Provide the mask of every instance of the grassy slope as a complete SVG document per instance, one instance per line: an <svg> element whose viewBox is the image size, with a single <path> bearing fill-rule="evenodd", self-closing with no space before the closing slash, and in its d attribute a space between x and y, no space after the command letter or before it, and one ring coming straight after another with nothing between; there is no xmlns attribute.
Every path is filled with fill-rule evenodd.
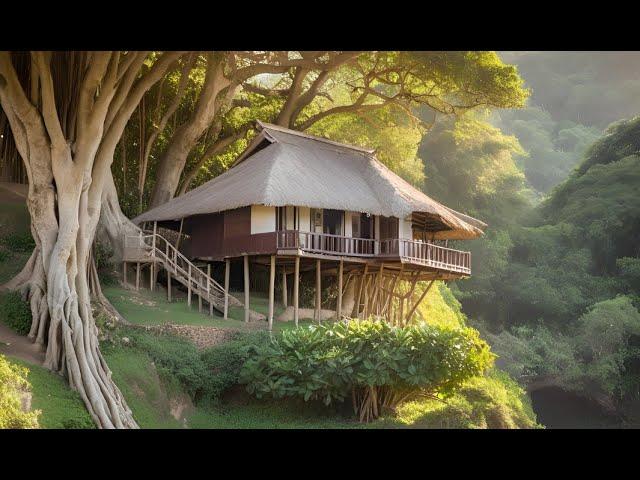
<svg viewBox="0 0 640 480"><path fill-rule="evenodd" d="M197 298L195 296L190 309L187 305L185 298L174 298L172 302L168 302L163 291L151 291L143 289L138 291L130 290L115 285L111 285L103 288L104 294L119 312L130 322L142 325L160 325L166 323L185 325L197 325L246 330L253 330L261 327L266 328L266 322L262 322L248 326L243 322L244 316L243 308L233 307L229 308L229 319L225 320L214 312L214 317L208 316L207 312L198 313ZM251 308L260 313L266 314L268 310L268 300L264 295L252 294L251 303ZM274 322L274 330L277 331L294 327L292 322ZM283 310L282 306L276 303L275 310L275 316L279 315ZM300 325L311 324L310 320L301 320Z"/></svg>
<svg viewBox="0 0 640 480"><path fill-rule="evenodd" d="M79 395L69 388L65 380L60 376L49 371L44 368L12 357L11 361L29 369L28 379L32 388L32 409L38 409L42 411L39 420L40 428L94 428L94 424Z"/></svg>

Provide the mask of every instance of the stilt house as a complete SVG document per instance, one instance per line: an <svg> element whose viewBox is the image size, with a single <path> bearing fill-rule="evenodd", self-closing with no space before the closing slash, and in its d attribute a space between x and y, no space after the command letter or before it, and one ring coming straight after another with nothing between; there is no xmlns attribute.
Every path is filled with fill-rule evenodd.
<svg viewBox="0 0 640 480"><path fill-rule="evenodd" d="M145 235L144 244L153 247L152 261L160 264L197 294L226 315L230 298L228 294L230 261L241 260L244 266L245 320L249 319L249 277L252 265L261 264L269 268L269 327L273 319L273 300L276 271L282 276L285 305L287 301L286 276L293 280L292 304L298 321L298 288L300 271L316 271L316 308L319 316L322 275L338 275L337 318L376 315L401 323L409 319L424 296L417 300L407 293L400 295L394 290L399 280L408 280L414 289L417 281L452 280L471 275L471 253L447 247L448 240L472 239L481 235L487 224L440 204L409 184L378 161L371 150L338 143L258 121L258 133L250 145L227 172L185 194L146 212L134 219L137 224L153 225L153 234ZM226 262L224 287L195 266L192 262ZM180 238L186 238L180 249L156 234L160 226L180 233ZM140 251L131 247L126 261L140 262ZM351 298L346 312L343 296L350 284Z"/></svg>

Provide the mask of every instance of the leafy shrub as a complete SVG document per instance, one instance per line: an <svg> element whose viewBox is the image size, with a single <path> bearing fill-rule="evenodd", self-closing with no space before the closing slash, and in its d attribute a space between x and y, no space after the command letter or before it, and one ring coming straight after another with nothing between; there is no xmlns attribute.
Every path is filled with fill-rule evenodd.
<svg viewBox="0 0 640 480"><path fill-rule="evenodd" d="M9 254L6 250L2 249L0 249L0 264L9 258Z"/></svg>
<svg viewBox="0 0 640 480"><path fill-rule="evenodd" d="M0 354L0 429L13 428L38 428L38 418L40 411L25 412L22 410L21 393L30 390L30 386L27 380L28 369L11 363L7 361L6 357Z"/></svg>
<svg viewBox="0 0 640 480"><path fill-rule="evenodd" d="M30 331L32 320L32 314L28 303L23 301L19 292L10 292L0 296L0 317L3 319L4 323L21 335L25 335Z"/></svg>
<svg viewBox="0 0 640 480"><path fill-rule="evenodd" d="M223 343L207 349L202 352L201 357L207 371L206 384L203 389L202 398L209 400L216 400L228 389L239 383L240 372L245 362L249 357L251 349L258 345L265 344L270 338L267 332L253 332L251 333L239 333L232 339Z"/></svg>
<svg viewBox="0 0 640 480"><path fill-rule="evenodd" d="M28 253L32 251L35 247L35 243L30 233L28 232L14 232L4 236L1 240L2 244L12 251L20 253Z"/></svg>
<svg viewBox="0 0 640 480"><path fill-rule="evenodd" d="M147 353L154 362L159 375L169 375L177 379L187 394L194 400L200 394L207 379L207 371L194 344L187 340L176 336L128 330L126 334L129 338L132 346Z"/></svg>
<svg viewBox="0 0 640 480"><path fill-rule="evenodd" d="M241 372L241 382L247 384L247 390L258 397L302 397L305 401L322 400L326 405L352 398L354 410L362 422L379 417L383 409L394 409L403 401L423 391L447 393L453 391L466 380L481 373L491 365L494 357L486 343L479 338L478 332L470 328L454 329L424 324L411 325L403 328L393 327L384 322L365 320L306 327L285 331L270 342L250 349L251 354Z"/></svg>

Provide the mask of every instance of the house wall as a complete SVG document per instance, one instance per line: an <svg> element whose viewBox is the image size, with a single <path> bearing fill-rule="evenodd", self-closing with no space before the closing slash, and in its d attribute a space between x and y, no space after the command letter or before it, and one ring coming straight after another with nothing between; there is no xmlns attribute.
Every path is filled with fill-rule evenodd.
<svg viewBox="0 0 640 480"><path fill-rule="evenodd" d="M345 236L349 237L353 237L352 226L352 215L355 213L350 211L345 211L345 217L344 215L345 223Z"/></svg>
<svg viewBox="0 0 640 480"><path fill-rule="evenodd" d="M310 207L298 207L299 221L299 230L305 232L310 232Z"/></svg>
<svg viewBox="0 0 640 480"><path fill-rule="evenodd" d="M257 205L251 205L251 226L250 233L254 234L270 232L274 232L276 228L276 220L275 207L271 206Z"/></svg>
<svg viewBox="0 0 640 480"><path fill-rule="evenodd" d="M411 215L410 215L403 219L401 218L399 222L399 238L403 239L412 240L413 238L412 228Z"/></svg>

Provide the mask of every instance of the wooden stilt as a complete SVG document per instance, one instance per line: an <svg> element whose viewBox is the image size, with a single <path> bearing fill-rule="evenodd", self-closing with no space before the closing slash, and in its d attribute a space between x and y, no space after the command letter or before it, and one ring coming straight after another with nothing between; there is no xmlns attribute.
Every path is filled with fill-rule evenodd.
<svg viewBox="0 0 640 480"><path fill-rule="evenodd" d="M356 318L359 317L360 311L360 302L363 290L363 288L368 268L368 264L366 264L364 268L364 273L363 273L360 281L357 299L356 304L356 310L355 314Z"/></svg>
<svg viewBox="0 0 640 480"><path fill-rule="evenodd" d="M139 289L140 281L140 262L137 262L136 267L136 291L140 290Z"/></svg>
<svg viewBox="0 0 640 480"><path fill-rule="evenodd" d="M423 292L419 298L418 301L414 303L414 304L407 315L406 319L406 323L408 323L412 316L415 311L426 295L432 286L434 284L435 280L431 280L431 281L427 287Z"/></svg>
<svg viewBox="0 0 640 480"><path fill-rule="evenodd" d="M224 310L223 314L225 319L229 318L228 317L228 311L229 297L228 299L229 292L229 288L230 266L230 259L225 259L225 278L224 289L225 293L224 304Z"/></svg>
<svg viewBox="0 0 640 480"><path fill-rule="evenodd" d="M366 277L364 291L363 312L363 316L362 318L364 319L368 318L369 310L369 301L370 297L369 292L369 284L371 279L371 275L370 275Z"/></svg>
<svg viewBox="0 0 640 480"><path fill-rule="evenodd" d="M316 263L316 290L315 313L315 317L316 321L320 321L321 297L321 260L317 258Z"/></svg>
<svg viewBox="0 0 640 480"><path fill-rule="evenodd" d="M207 300L209 304L209 315L213 317L213 304L211 300L211 286L210 282L211 276L211 265L209 262L207 265Z"/></svg>
<svg viewBox="0 0 640 480"><path fill-rule="evenodd" d="M153 291L154 289L154 270L155 262L152 261L150 264L150 290Z"/></svg>
<svg viewBox="0 0 640 480"><path fill-rule="evenodd" d="M379 309L379 297L381 293L382 284L383 276L384 263L381 263L379 271L376 277L376 282L373 294L371 309L372 313L375 311L377 317L380 314Z"/></svg>
<svg viewBox="0 0 640 480"><path fill-rule="evenodd" d="M273 326L274 308L275 272L275 255L271 255L270 260L270 265L269 288L269 299L268 322L268 328L271 332Z"/></svg>
<svg viewBox="0 0 640 480"><path fill-rule="evenodd" d="M188 304L189 308L191 306L192 292L192 268L191 264L189 264L188 269Z"/></svg>
<svg viewBox="0 0 640 480"><path fill-rule="evenodd" d="M287 277L286 270L287 269L283 268L282 275L282 299L283 307L286 309L288 306L288 302L287 281Z"/></svg>
<svg viewBox="0 0 640 480"><path fill-rule="evenodd" d="M343 260L341 259L339 263L338 274L338 287L337 310L337 320L341 320L342 316L342 307L343 285Z"/></svg>
<svg viewBox="0 0 640 480"><path fill-rule="evenodd" d="M152 258L153 258L150 269L150 291L154 291L156 280L156 265L155 260L156 252L155 254L156 248L157 222L158 221L154 221L153 224L152 248Z"/></svg>
<svg viewBox="0 0 640 480"><path fill-rule="evenodd" d="M249 259L248 255L243 255L244 269L244 321L249 323L250 315L250 310L249 275Z"/></svg>
<svg viewBox="0 0 640 480"><path fill-rule="evenodd" d="M394 296L397 283L398 280L402 274L404 268L404 264L401 264L400 270L398 274L393 277L392 283L389 289L390 293L383 310L383 314L389 307L389 312L392 308L393 296ZM387 315L388 321L391 321L391 315L390 313Z"/></svg>
<svg viewBox="0 0 640 480"><path fill-rule="evenodd" d="M169 302L171 302L171 273L168 269L167 271L167 297Z"/></svg>
<svg viewBox="0 0 640 480"><path fill-rule="evenodd" d="M299 319L299 278L300 256L295 256L294 277L293 293L294 311L294 321L297 328Z"/></svg>
<svg viewBox="0 0 640 480"><path fill-rule="evenodd" d="M125 260L123 263L123 281L125 288L127 285L127 263Z"/></svg>

